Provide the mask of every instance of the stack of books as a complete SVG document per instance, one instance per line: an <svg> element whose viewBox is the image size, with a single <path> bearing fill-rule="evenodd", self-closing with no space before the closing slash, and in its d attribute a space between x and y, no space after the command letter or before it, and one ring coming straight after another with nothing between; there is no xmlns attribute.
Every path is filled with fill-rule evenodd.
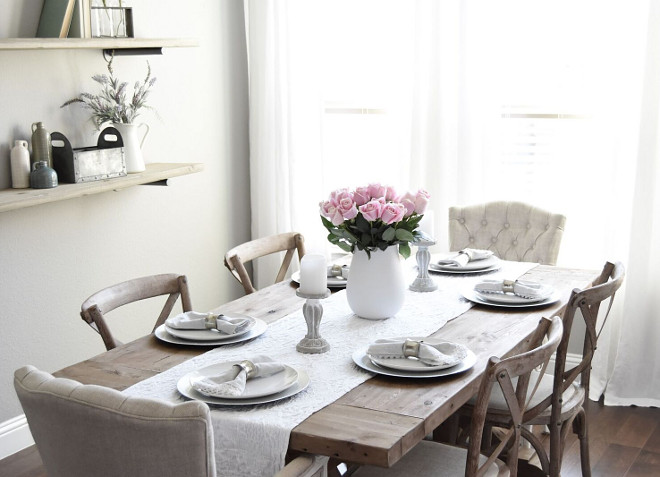
<svg viewBox="0 0 660 477"><path fill-rule="evenodd" d="M38 38L91 38L91 19L90 0L44 0L36 36Z"/></svg>

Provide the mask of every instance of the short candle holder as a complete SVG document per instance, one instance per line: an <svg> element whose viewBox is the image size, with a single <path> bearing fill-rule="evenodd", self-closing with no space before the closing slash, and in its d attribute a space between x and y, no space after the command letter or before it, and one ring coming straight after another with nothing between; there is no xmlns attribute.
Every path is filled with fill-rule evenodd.
<svg viewBox="0 0 660 477"><path fill-rule="evenodd" d="M418 292L428 292L435 291L438 287L434 280L429 276L428 269L430 261L430 253L428 248L436 243L434 239L427 235L424 236L411 243L412 245L417 246L418 250L416 254L416 258L418 269L418 275L409 287L410 290Z"/></svg>
<svg viewBox="0 0 660 477"><path fill-rule="evenodd" d="M319 329L323 312L323 308L320 300L330 297L330 290L326 288L326 292L322 294L312 294L302 293L299 288L296 292L297 296L307 299L303 306L303 313L307 326L307 335L297 344L296 349L300 353L315 354L327 352L330 348L330 344L325 339L320 336Z"/></svg>

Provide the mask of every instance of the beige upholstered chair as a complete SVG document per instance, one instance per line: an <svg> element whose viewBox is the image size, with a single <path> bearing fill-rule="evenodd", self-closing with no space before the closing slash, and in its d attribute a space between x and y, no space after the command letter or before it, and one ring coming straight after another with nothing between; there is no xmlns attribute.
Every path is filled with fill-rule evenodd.
<svg viewBox="0 0 660 477"><path fill-rule="evenodd" d="M463 475L469 477L485 475L490 476L517 476L518 445L520 438L520 424L526 405L525 398L530 381L530 373L535 367L547 362L558 346L562 335L562 323L560 317L555 317L551 320L543 318L530 341L530 350L504 359L491 357L489 361L477 395L477 403L471 422L468 449L425 440L419 443L391 468L385 469L368 466L358 469L354 475L359 477L440 476L455 477ZM507 400L509 418L505 435L499 445L482 455L480 449L487 407L492 389L499 389ZM496 458L504 448L508 448L507 464ZM548 341L541 344L544 336ZM517 377L517 382L513 384L512 379Z"/></svg>
<svg viewBox="0 0 660 477"><path fill-rule="evenodd" d="M549 212L524 203L499 201L463 207L449 207L449 243L450 251L457 251L465 248L490 249L500 258L507 260L533 262L552 265L556 264L566 219L563 215Z"/></svg>
<svg viewBox="0 0 660 477"><path fill-rule="evenodd" d="M81 384L72 380L54 377L31 366L25 366L14 373L14 385L39 452L49 477L161 477L165 476L216 477L213 430L209 408L205 403L194 401L174 404L168 402L127 396L119 391L99 386ZM282 470L276 477L325 477L325 458L304 456L295 460Z"/></svg>
<svg viewBox="0 0 660 477"><path fill-rule="evenodd" d="M188 288L187 279L184 275L170 274L162 274L134 279L111 286L95 293L86 300L81 307L81 317L96 331L101 335L107 350L110 350L121 344L112 334L105 320L105 314L121 306L141 300L168 294L166 302L154 326L154 330L168 318L179 296L181 297L182 307L184 312L192 310L191 300Z"/></svg>
<svg viewBox="0 0 660 477"><path fill-rule="evenodd" d="M305 255L304 238L300 233L290 232L257 239L239 245L231 249L225 254L224 263L231 273L243 286L246 294L254 293L256 290L245 267L246 263L258 258L275 253L286 251L283 261L274 282L275 283L281 282L285 277L287 271L291 263L294 252L297 251L299 260Z"/></svg>
<svg viewBox="0 0 660 477"><path fill-rule="evenodd" d="M587 424L587 417L583 407L584 401L588 398L591 363L596 346L598 337L607 317L603 320L599 331L596 326L601 303L607 302L610 307L615 293L621 286L625 273L624 266L620 263L613 264L608 262L592 287L583 290L577 289L573 290L563 316L563 336L556 354L554 376L550 373L544 375L523 419L523 425L542 425L550 428L550 448L548 454L538 438L527 428L523 428L523 437L530 442L536 451L543 470L548 475L555 477L560 476L564 444L567 436L571 429L578 435L580 442L582 476L591 476L590 469ZM577 365L571 367L566 361L572 326L576 314L583 317L586 328L582 359ZM502 394L494 392L491 398L486 419L487 424L498 426L509 421Z"/></svg>

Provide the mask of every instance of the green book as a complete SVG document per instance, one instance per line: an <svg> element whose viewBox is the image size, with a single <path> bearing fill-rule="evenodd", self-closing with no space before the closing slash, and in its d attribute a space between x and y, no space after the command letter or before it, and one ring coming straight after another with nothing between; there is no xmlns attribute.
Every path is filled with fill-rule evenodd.
<svg viewBox="0 0 660 477"><path fill-rule="evenodd" d="M69 30L73 13L73 8L76 0L44 0L36 36L38 38L66 38Z"/></svg>

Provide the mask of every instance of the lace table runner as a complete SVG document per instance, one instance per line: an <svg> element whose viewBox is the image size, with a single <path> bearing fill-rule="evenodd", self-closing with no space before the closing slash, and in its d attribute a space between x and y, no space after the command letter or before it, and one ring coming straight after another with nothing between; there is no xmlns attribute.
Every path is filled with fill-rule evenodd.
<svg viewBox="0 0 660 477"><path fill-rule="evenodd" d="M283 467L291 430L314 412L333 402L372 376L352 363L351 354L379 338L417 335L426 336L436 331L452 319L467 311L473 305L460 295L459 290L468 283L480 280L483 276L458 276L432 275L439 287L438 291L426 293L407 292L403 308L395 317L380 322L358 318L351 312L343 290L322 301L324 310L319 333L332 345L330 351L322 354L301 354L296 351L295 346L306 333L306 326L301 309L271 324L263 335L247 343L219 347L124 390L129 395L163 399L174 402L186 400L177 391L176 384L181 377L194 370L217 362L238 361L262 354L268 355L275 360L307 371L311 380L309 387L293 397L277 402L255 406L237 407L211 406L214 433L217 473L223 477L240 476L260 477L273 475ZM537 265L532 263L502 262L503 266L500 271L488 274L488 278L515 279Z"/></svg>

